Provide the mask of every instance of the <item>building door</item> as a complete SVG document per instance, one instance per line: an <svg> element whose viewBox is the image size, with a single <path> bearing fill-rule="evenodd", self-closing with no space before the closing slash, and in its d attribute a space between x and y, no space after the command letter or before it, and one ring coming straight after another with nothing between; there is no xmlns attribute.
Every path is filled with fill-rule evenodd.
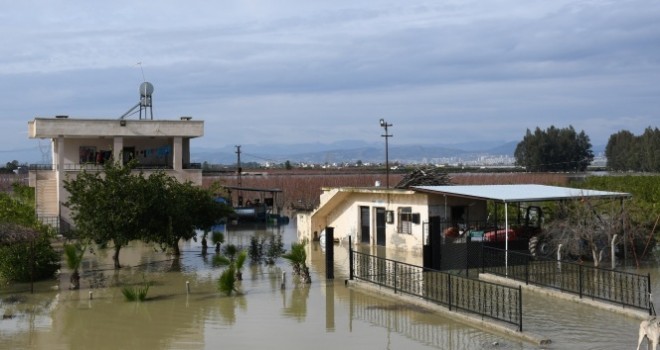
<svg viewBox="0 0 660 350"><path fill-rule="evenodd" d="M135 147L125 147L124 146L122 155L123 157L123 164L127 164L131 160L135 158Z"/></svg>
<svg viewBox="0 0 660 350"><path fill-rule="evenodd" d="M370 243L370 214L368 206L360 206L360 243Z"/></svg>
<svg viewBox="0 0 660 350"><path fill-rule="evenodd" d="M384 208L376 208L376 244L382 246L386 246L386 212Z"/></svg>

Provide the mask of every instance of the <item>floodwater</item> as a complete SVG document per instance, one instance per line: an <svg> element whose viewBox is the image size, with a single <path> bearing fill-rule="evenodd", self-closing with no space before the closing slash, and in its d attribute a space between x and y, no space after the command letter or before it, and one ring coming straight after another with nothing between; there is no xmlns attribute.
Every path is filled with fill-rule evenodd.
<svg viewBox="0 0 660 350"><path fill-rule="evenodd" d="M151 246L137 242L122 250L120 259L124 269L114 271L110 253L87 254L82 271L82 289L74 291L68 290L68 271L64 270L57 280L36 283L34 295L29 293L30 285L3 286L0 290L0 349L296 349L300 348L327 349L601 349L631 349L636 347L638 320L575 303L524 293L524 329L552 339L553 344L541 347L457 322L424 309L410 306L392 299L384 299L344 285L348 269L347 245L335 245L335 280L325 280L325 250L317 243L308 245L308 259L313 281L311 285L300 285L290 276L291 268L282 259L274 266L246 266L239 296L227 297L217 291L217 281L222 269L212 266L213 249L203 258L199 242L182 243L182 259L175 260ZM248 247L252 234L264 237L280 232L287 248L296 236L295 222L280 228L228 228L226 242ZM146 281L151 283L147 300L139 303L125 301L121 291L122 286L142 284ZM421 257L382 249L374 252L392 258L419 264ZM655 268L639 272L651 272L656 291L660 276ZM285 285L282 289L281 272L286 272Z"/></svg>

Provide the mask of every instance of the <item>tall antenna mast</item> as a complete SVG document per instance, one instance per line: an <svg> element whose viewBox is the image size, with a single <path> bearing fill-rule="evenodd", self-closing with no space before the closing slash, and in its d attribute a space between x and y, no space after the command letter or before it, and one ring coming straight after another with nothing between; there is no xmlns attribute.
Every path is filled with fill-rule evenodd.
<svg viewBox="0 0 660 350"><path fill-rule="evenodd" d="M143 69L142 64L142 62L137 62L137 65L141 66L140 67L141 72L143 80L143 82L146 82L146 80Z"/></svg>

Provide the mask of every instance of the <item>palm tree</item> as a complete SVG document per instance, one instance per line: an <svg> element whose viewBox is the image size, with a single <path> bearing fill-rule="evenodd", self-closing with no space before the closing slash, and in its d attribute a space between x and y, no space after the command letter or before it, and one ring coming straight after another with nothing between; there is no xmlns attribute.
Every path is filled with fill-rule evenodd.
<svg viewBox="0 0 660 350"><path fill-rule="evenodd" d="M243 249L238 255L235 261L236 275L236 279L240 281L242 280L242 269L247 258L247 252Z"/></svg>
<svg viewBox="0 0 660 350"><path fill-rule="evenodd" d="M224 252L228 259L232 262L234 262L239 251L236 245L230 244L225 247L225 251Z"/></svg>
<svg viewBox="0 0 660 350"><path fill-rule="evenodd" d="M228 256L219 255L215 255L213 262L215 266L228 266L221 275L218 281L218 289L229 297L233 292L240 293L236 284L236 281L242 281L242 269L247 258L247 251L238 249L235 245L228 245L225 249L225 254Z"/></svg>
<svg viewBox="0 0 660 350"><path fill-rule="evenodd" d="M218 289L222 292L226 294L227 296L231 296L233 292L239 293L239 292L236 286L236 281L235 268L232 263L227 269L223 271L218 281Z"/></svg>
<svg viewBox="0 0 660 350"><path fill-rule="evenodd" d="M216 245L215 252L216 250L216 254L220 252L220 247L223 242L224 244L224 235L222 232L218 231L213 231L211 237L212 242Z"/></svg>
<svg viewBox="0 0 660 350"><path fill-rule="evenodd" d="M306 264L306 258L305 243L292 243L290 252L286 254L282 255L282 258L288 260L293 269L293 275L296 275L300 277L303 283L311 283L311 277L308 268Z"/></svg>
<svg viewBox="0 0 660 350"><path fill-rule="evenodd" d="M82 262L83 258L86 248L79 243L75 244L65 244L64 246L65 260L68 268L73 271L70 278L71 289L80 289L80 279L79 268Z"/></svg>

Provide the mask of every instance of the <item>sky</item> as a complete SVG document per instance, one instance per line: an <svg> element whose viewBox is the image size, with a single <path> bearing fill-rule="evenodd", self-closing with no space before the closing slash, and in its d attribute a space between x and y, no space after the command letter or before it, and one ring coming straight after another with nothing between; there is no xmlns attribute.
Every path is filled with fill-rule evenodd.
<svg viewBox="0 0 660 350"><path fill-rule="evenodd" d="M205 136L193 142L193 147L220 147L247 144L329 143L346 140L382 143L381 117L390 124L390 145L467 143L471 140L505 142L522 140L527 129L572 126L588 135L593 145L605 145L612 134L625 129L639 135L648 127L658 127L660 118L660 1L654 0L539 0L403 0L263 1L259 0L175 1L0 0L0 162L10 161L17 151L42 152L48 142L27 139L27 123L34 118L67 115L73 118L118 118L139 101L139 85L145 80L154 84L153 107L154 119L177 119L182 115L205 121Z"/></svg>

